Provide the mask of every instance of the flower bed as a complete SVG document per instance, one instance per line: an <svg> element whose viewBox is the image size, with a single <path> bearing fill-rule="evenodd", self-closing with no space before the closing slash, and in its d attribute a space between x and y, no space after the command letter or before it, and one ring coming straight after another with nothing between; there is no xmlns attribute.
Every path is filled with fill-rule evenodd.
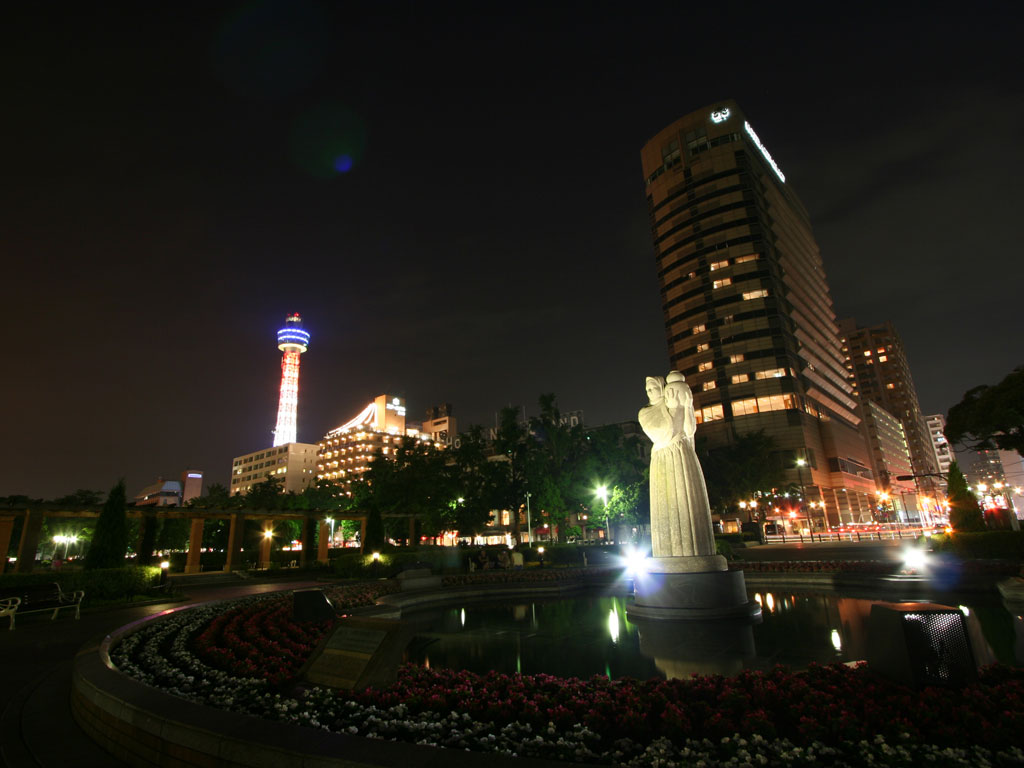
<svg viewBox="0 0 1024 768"><path fill-rule="evenodd" d="M994 765L1024 765L1024 671L998 666L982 671L980 683L959 691L933 688L917 691L875 678L863 667L815 666L799 674L779 667L769 672L746 672L735 678L712 676L678 680L563 679L547 675L476 675L469 672L403 667L396 684L385 689L348 693L316 688L289 696L285 688L332 622L304 623L290 619L291 596L245 598L225 610L220 604L183 611L152 621L117 644L110 653L114 664L126 674L185 699L270 719L378 739L404 740L436 746L632 767L715 766ZM366 604L395 586L385 582L332 588L329 596L343 610Z"/></svg>
<svg viewBox="0 0 1024 768"><path fill-rule="evenodd" d="M838 573L890 574L900 570L901 564L894 562L872 561L744 561L738 566L745 571L768 572L805 573L825 572Z"/></svg>

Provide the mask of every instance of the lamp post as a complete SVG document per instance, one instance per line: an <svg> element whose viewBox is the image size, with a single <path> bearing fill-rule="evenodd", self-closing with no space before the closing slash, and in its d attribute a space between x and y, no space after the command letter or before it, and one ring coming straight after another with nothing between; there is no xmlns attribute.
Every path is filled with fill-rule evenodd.
<svg viewBox="0 0 1024 768"><path fill-rule="evenodd" d="M526 491L527 524L528 528L528 547L532 549L533 536L533 532L531 520L530 501L531 493Z"/></svg>
<svg viewBox="0 0 1024 768"><path fill-rule="evenodd" d="M334 528L335 522L332 517L327 517L325 522L328 522L330 526L330 541L329 546L333 547L335 543L334 536Z"/></svg>
<svg viewBox="0 0 1024 768"><path fill-rule="evenodd" d="M606 536L606 543L610 543L610 522L608 510L608 503L607 499L608 495L608 491L607 486L602 485L596 489L596 493L599 498L601 498L604 504Z"/></svg>
<svg viewBox="0 0 1024 768"><path fill-rule="evenodd" d="M800 508L805 511L810 526L810 513L806 511L806 493L803 473L803 469L807 464L807 460L803 457L798 457L795 462L798 472L799 483L801 492L801 499Z"/></svg>

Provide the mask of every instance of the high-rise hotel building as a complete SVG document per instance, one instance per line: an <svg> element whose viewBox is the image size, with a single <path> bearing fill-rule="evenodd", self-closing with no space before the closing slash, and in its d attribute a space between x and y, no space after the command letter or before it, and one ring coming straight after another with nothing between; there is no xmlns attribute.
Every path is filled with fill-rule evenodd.
<svg viewBox="0 0 1024 768"><path fill-rule="evenodd" d="M776 459L791 484L804 488L811 529L871 519L876 489L855 399L847 376L828 284L807 213L780 168L736 103L729 99L693 112L663 129L642 148L642 159L671 366L683 372L693 391L699 433L713 447L729 443L737 435L763 430L776 441Z"/></svg>

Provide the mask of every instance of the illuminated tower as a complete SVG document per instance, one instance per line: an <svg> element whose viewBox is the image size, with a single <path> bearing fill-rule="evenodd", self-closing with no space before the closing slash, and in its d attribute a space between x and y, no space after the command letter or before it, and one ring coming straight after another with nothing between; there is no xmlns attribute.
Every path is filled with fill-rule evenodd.
<svg viewBox="0 0 1024 768"><path fill-rule="evenodd" d="M296 418L297 410L300 355L307 350L310 336L303 328L299 313L295 313L286 317L286 324L277 333L278 347L283 353L281 367L282 371L279 406L273 446L279 446L296 442L297 422Z"/></svg>

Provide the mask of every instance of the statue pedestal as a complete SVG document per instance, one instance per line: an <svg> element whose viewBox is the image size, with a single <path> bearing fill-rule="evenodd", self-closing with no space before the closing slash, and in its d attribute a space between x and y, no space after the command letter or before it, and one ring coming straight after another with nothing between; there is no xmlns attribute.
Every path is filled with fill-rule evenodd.
<svg viewBox="0 0 1024 768"><path fill-rule="evenodd" d="M729 571L724 557L715 556L656 558L648 559L646 572L637 573L634 579L635 601L626 612L632 617L677 621L684 620L760 619L761 607L755 602L747 599L743 571Z"/></svg>

